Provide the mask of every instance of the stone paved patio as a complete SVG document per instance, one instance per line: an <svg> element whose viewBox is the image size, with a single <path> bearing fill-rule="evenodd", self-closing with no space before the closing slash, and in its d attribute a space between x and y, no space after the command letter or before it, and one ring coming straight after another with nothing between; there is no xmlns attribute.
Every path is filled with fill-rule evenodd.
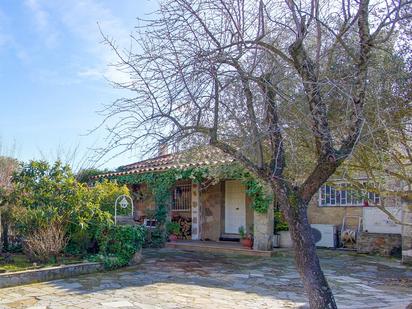
<svg viewBox="0 0 412 309"><path fill-rule="evenodd" d="M61 280L12 288L0 289L0 308L89 308L220 308L297 308L305 306L306 300L299 277L294 268L290 252L282 252L271 258L243 257L181 252L169 249L145 250L145 261L137 267ZM343 252L323 250L319 252L321 257L324 270L333 289L340 308L403 308L412 301L412 268L403 266L396 260L368 256L364 256Z"/></svg>

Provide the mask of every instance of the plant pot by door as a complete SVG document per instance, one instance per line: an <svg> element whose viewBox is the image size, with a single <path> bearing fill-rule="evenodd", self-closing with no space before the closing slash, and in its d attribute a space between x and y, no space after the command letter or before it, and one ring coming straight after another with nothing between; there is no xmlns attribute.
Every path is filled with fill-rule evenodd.
<svg viewBox="0 0 412 309"><path fill-rule="evenodd" d="M248 238L243 238L240 240L240 244L241 243L243 247L251 249L253 246L253 240Z"/></svg>
<svg viewBox="0 0 412 309"><path fill-rule="evenodd" d="M177 235L172 234L170 235L169 236L169 241L174 242L178 239Z"/></svg>

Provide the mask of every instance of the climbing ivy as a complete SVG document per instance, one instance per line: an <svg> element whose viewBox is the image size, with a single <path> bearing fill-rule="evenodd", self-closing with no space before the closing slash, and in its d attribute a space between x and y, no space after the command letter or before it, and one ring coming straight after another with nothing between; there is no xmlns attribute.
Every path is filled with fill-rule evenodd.
<svg viewBox="0 0 412 309"><path fill-rule="evenodd" d="M167 206L170 202L171 195L170 193L173 186L178 179L191 179L195 182L200 182L207 177L207 169L198 167L183 170L177 169L173 169L163 172L152 172L140 174L123 175L115 177L119 184L140 184L145 183L153 193L156 206L156 210L155 217L162 226L165 223L167 215Z"/></svg>
<svg viewBox="0 0 412 309"><path fill-rule="evenodd" d="M261 213L266 213L273 200L273 194L269 192L268 188L252 174L244 168L238 163L233 163L209 168L209 176L213 178L217 181L228 179L239 179L247 188L246 192L247 196L251 198L252 202L251 206L256 212Z"/></svg>
<svg viewBox="0 0 412 309"><path fill-rule="evenodd" d="M228 164L204 167L199 167L184 169L173 169L163 172L152 172L140 174L123 175L114 177L119 184L138 184L145 183L153 193L156 206L156 210L155 217L160 224L164 224L167 216L167 206L170 202L171 194L171 190L176 181L182 179L191 179L195 182L199 183L207 179L211 179L215 183L225 179L238 179L247 186L246 194L252 199L252 208L259 213L266 213L274 197L268 191L264 184L256 179L252 174L237 163Z"/></svg>
<svg viewBox="0 0 412 309"><path fill-rule="evenodd" d="M265 192L265 190L264 186L260 182L255 179L251 178L250 178L243 181L247 187L246 193L252 200L252 208L256 211L260 213L266 213L273 199L272 195Z"/></svg>

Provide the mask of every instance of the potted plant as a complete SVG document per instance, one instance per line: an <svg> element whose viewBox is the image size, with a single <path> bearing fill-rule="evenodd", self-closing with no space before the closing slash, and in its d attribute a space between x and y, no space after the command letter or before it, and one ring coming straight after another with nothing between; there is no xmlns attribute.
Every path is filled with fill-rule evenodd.
<svg viewBox="0 0 412 309"><path fill-rule="evenodd" d="M171 241L175 241L177 240L180 233L180 227L179 223L170 221L168 223L167 221L166 228L167 233L169 236L169 240Z"/></svg>
<svg viewBox="0 0 412 309"><path fill-rule="evenodd" d="M282 247L291 247L292 243L289 230L288 225L281 211L277 209L277 210L274 211L274 230L273 245L275 248Z"/></svg>
<svg viewBox="0 0 412 309"><path fill-rule="evenodd" d="M240 242L244 248L245 247L251 249L253 246L253 235L250 233L246 233L246 231L244 227L242 226L240 227L239 228Z"/></svg>

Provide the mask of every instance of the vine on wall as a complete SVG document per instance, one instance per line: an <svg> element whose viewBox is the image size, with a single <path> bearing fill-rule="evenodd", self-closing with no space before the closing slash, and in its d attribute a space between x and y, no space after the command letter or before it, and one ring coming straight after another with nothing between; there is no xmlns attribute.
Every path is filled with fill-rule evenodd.
<svg viewBox="0 0 412 309"><path fill-rule="evenodd" d="M176 181L182 179L191 179L195 182L201 183L200 182L207 177L207 170L204 168L192 168L184 170L173 169L163 172L153 172L138 174L125 175L114 177L119 184L140 184L145 183L151 191L154 197L156 208L155 217L162 226L165 222L167 217L167 207L171 201L171 191Z"/></svg>
<svg viewBox="0 0 412 309"><path fill-rule="evenodd" d="M252 174L236 163L205 167L199 167L184 169L173 169L163 172L153 172L138 174L125 175L114 177L119 184L140 184L145 183L153 194L156 206L156 210L155 217L160 224L164 224L167 216L167 207L171 201L171 191L176 181L179 180L190 179L196 183L200 183L207 179L212 180L212 183L217 183L222 180L229 179L238 179L247 186L246 194L252 199L252 208L259 213L266 213L273 199L273 195L269 193L264 184L258 181Z"/></svg>
<svg viewBox="0 0 412 309"><path fill-rule="evenodd" d="M247 196L251 198L252 202L251 206L256 212L261 213L266 213L273 200L273 195L269 189L263 183L259 181L248 171L239 164L237 163L230 164L211 167L208 169L209 176L216 180L215 182L226 179L238 179L247 187L246 192Z"/></svg>

